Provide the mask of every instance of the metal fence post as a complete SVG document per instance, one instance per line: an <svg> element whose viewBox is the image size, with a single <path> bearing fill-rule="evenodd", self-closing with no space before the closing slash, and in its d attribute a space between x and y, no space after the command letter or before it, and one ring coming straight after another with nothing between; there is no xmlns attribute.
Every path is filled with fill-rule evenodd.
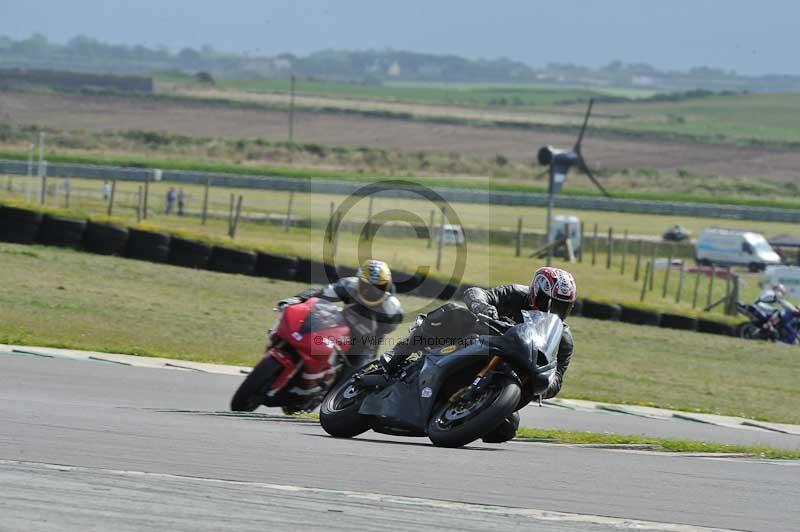
<svg viewBox="0 0 800 532"><path fill-rule="evenodd" d="M681 261L677 291L676 292L676 297L675 302L680 303L684 281L685 273L685 262Z"/></svg>
<svg viewBox="0 0 800 532"><path fill-rule="evenodd" d="M624 276L626 266L626 262L628 249L628 230L626 229L624 230L623 245L622 258L620 270L620 274Z"/></svg>
<svg viewBox="0 0 800 532"><path fill-rule="evenodd" d="M114 200L115 202L116 179L112 180L110 193L109 198L107 214L108 216L112 216L113 210Z"/></svg>
<svg viewBox="0 0 800 532"><path fill-rule="evenodd" d="M445 218L444 211L444 207L441 207L440 219L438 244L437 255L436 267L437 271L441 269L441 264L443 247L444 239L444 225Z"/></svg>
<svg viewBox="0 0 800 532"><path fill-rule="evenodd" d="M640 270L641 259L643 250L643 240L640 239L638 242L637 254L635 266L634 279L635 283L639 280Z"/></svg>
<svg viewBox="0 0 800 532"><path fill-rule="evenodd" d="M206 226L207 221L208 209L209 197L211 182L211 178L207 178L205 186L203 205L201 219L201 224Z"/></svg>
<svg viewBox="0 0 800 532"><path fill-rule="evenodd" d="M716 274L716 268L713 264L711 270L711 275L708 287L707 302L706 306L710 306L712 302L712 297L714 285Z"/></svg>

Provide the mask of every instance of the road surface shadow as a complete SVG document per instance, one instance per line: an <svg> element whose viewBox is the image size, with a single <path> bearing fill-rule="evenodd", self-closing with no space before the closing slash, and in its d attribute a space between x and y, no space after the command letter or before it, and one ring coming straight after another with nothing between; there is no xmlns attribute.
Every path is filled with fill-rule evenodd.
<svg viewBox="0 0 800 532"><path fill-rule="evenodd" d="M363 442L381 444L399 445L408 446L421 446L431 448L436 448L430 441L423 442L417 441L390 440L356 437L351 440L357 442ZM465 446L458 449L463 449L473 451L488 451L493 452L506 450L499 448L490 448ZM341 440L346 440L346 438L335 438L327 434L317 434L305 433L303 435ZM417 440L423 437L415 437Z"/></svg>

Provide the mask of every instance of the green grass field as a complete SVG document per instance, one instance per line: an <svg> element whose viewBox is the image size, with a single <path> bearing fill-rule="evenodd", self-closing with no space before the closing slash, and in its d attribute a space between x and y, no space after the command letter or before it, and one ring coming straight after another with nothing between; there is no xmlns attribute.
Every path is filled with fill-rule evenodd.
<svg viewBox="0 0 800 532"><path fill-rule="evenodd" d="M569 210L556 208L554 214L576 215L584 221L587 234L592 232L595 223L602 237L611 226L618 237L626 230L632 235L660 237L667 228L679 223L696 235L705 227L743 228L762 233L768 237L795 232L796 224L769 222L598 211ZM519 217L523 217L523 230L544 233L546 225L546 209L538 207L511 206L452 203L452 207L465 228L515 231ZM288 208L289 192L246 188L211 187L209 198L209 209L226 212L229 208L230 194L243 195L245 211L283 216ZM294 194L293 215L312 220L319 224L326 224L329 218L331 201L338 207L347 196L322 194ZM156 217L164 213L166 191L172 186L182 188L186 195L187 209L201 211L204 197L204 186L162 182L151 184L150 205ZM71 199L71 206L94 213L104 211L106 203L101 198L102 181L93 179L71 179L75 193ZM374 198L373 213L388 209L400 209L415 214L427 224L433 207L427 200ZM117 185L118 196L115 203L121 206L126 216L131 216L137 200L135 196L141 183L119 181ZM0 176L0 197L24 197L27 178L23 176ZM47 181L57 189L57 195L48 200L53 206L65 205L64 178L51 178ZM368 201L360 201L348 215L360 220L366 220L368 212ZM14 194L8 193L9 181Z"/></svg>
<svg viewBox="0 0 800 532"><path fill-rule="evenodd" d="M258 138L224 143L213 139L200 139L197 145L186 147L199 139L172 135L168 146L149 144L112 143L110 148L102 146L102 135L91 136L81 132L52 132L50 139L62 140L65 146L48 152L49 162L140 167L226 173L241 175L275 175L294 178L330 179L368 183L389 179L410 179L424 186L531 193L547 193L545 174L536 166L536 172L522 163L513 163L513 173L492 174L493 163L469 158L458 158L455 164L467 173L454 174L405 171L410 168L404 164L412 156L396 151L327 148L316 144L300 145L293 149L285 149L277 156L287 159L289 153L297 152L298 167L286 162L286 166L275 165L275 161L249 160L251 150L257 151ZM800 209L800 201L794 198L800 189L795 183L780 183L748 178L696 175L671 175L649 169L624 171L604 177L604 182L615 198ZM583 176L573 175L561 195L599 197L601 193ZM321 150L330 152L323 159L337 158L341 152L345 161L355 162L356 167L317 166L322 160L308 156ZM12 142L2 145L0 159L28 160L22 144ZM430 153L421 155L423 161L445 172L453 163L447 154ZM357 162L373 158L384 161L362 167ZM131 134L146 138L160 133L135 131ZM104 137L110 140L115 135L109 134Z"/></svg>
<svg viewBox="0 0 800 532"><path fill-rule="evenodd" d="M287 232L281 224L288 202L288 194L279 195L268 193L257 201L252 199L244 206L275 213L278 223L240 221L235 241L229 239L227 214L230 203L230 191L216 191L211 204L222 217L209 219L204 227L198 217L183 217L165 214L164 197L169 184L159 183L152 186L151 215L144 224L148 228L266 251L324 260L325 224L329 217L331 196L295 195L292 212L299 216L313 212L320 223L311 228L293 227ZM603 240L599 240L595 264L591 263L592 246L585 246L583 261L570 264L557 257L553 262L575 272L583 297L686 314L697 314L708 301L708 278L702 278L699 284L697 308L693 308L694 275L685 275L680 302L676 302L679 277L677 271L671 273L665 298L663 290L665 270L657 270L654 289L645 293L645 301L641 301L642 280L634 281L634 275L638 243L630 242L625 259L625 274L621 275L622 265L622 245L617 242L610 269L606 268L606 248ZM462 282L486 286L508 283L527 282L533 272L544 260L527 257L535 247L528 245L516 258L514 240L510 237L503 241L471 240L463 250L465 268ZM427 247L427 240L388 234L379 229L367 255L384 258L395 270L413 272L419 267L429 267L435 276L448 281L460 257L457 246L444 246L440 271L436 271L437 246ZM341 232L335 260L337 264L356 265L365 252L359 233ZM134 183L120 183L114 217L120 223L136 226ZM106 209L100 196L101 182L93 181L94 197L72 196L72 215L104 217ZM430 205L386 199L374 201L373 215L389 209L404 209L419 216L424 223L428 223ZM673 251L670 244L644 242L640 269L642 277L655 245L657 258L665 258ZM741 299L750 300L757 296L759 275L741 272L742 286ZM479 227L487 227L494 216L494 210L483 211L480 205L464 205ZM343 220L362 228L367 215L368 201L361 201ZM716 301L724 296L727 288L723 281L713 284L710 301ZM199 210L202 196L195 192L186 207ZM723 319L721 306L710 312L716 319ZM48 198L51 206L58 207L55 198ZM87 190L75 183L75 192ZM0 191L0 199L13 197Z"/></svg>
<svg viewBox="0 0 800 532"><path fill-rule="evenodd" d="M718 95L670 102L647 100L653 92L607 89L586 89L518 84L460 84L446 85L406 84L395 86L373 86L332 82L299 80L296 90L299 97L328 99L326 106L344 109L354 108L353 101L384 102L388 104L403 103L442 107L442 116L458 116L452 109L445 111L445 107L462 107L464 119L473 120L478 117L468 110L495 111L500 122L500 114L526 116L522 121L534 124L567 124L570 128L579 126L589 97L624 96L631 101L597 103L592 124L594 133L607 133L666 139L678 139L718 143L794 145L800 143L800 94L775 93ZM220 80L213 92L219 97L235 100L244 98L252 100L254 95L287 94L289 90L288 79L254 79ZM161 76L159 92L207 97L207 89L188 78ZM486 113L485 118L492 121L491 115Z"/></svg>
<svg viewBox="0 0 800 532"><path fill-rule="evenodd" d="M402 83L374 85L318 80L297 79L295 93L301 95L445 105L478 106L505 106L526 107L542 105L552 105L557 102L603 96L620 96L639 98L650 96L654 92L623 89L588 89L530 84L454 83L450 84ZM235 91L290 93L290 80L286 78L265 78L231 79L222 78L216 81L217 88ZM155 78L161 90L166 90L175 85L194 87L202 86L191 76L174 73L156 73Z"/></svg>
<svg viewBox="0 0 800 532"><path fill-rule="evenodd" d="M263 350L264 332L275 318L271 310L275 300L301 290L304 285L193 270L52 248L0 244L0 342L64 347L172 357L220 363L253 364ZM780 422L800 422L797 406L800 399L796 378L800 371L800 359L793 348L749 342L728 338L577 318L571 318L576 347L562 396L641 404L747 416ZM403 297L404 306L413 307L421 301Z"/></svg>
<svg viewBox="0 0 800 532"><path fill-rule="evenodd" d="M622 267L621 246L617 245L610 269L606 269L605 245L599 245L595 265L591 263L591 247L586 247L582 262L569 264L560 259L554 259L554 264L568 268L576 275L582 297L687 314L697 314L708 301L709 280L704 277L699 280L697 308L693 308L694 287L697 280L694 275L685 275L680 302L675 302L679 276L677 270L671 273L665 298L663 287L666 270L656 269L654 289L646 292L644 302L640 301L642 280L634 281L637 244L631 242L625 261L625 275L621 274ZM147 219L146 227L181 234L191 238L201 238L273 252L323 260L325 248L325 233L322 227L303 228L293 227L287 232L281 225L240 221L234 243L227 235L228 228L227 211L230 199L229 192L216 192L214 206L220 208L225 217L210 219L204 227L198 217L182 217L164 214L164 197L168 184L160 183L152 187L152 215ZM429 267L435 276L448 280L458 264L460 250L455 246L444 246L440 271L435 270L437 246L427 247L427 240L398 236L390 236L379 230L368 252L360 247L360 234L353 232L344 232L340 234L335 260L337 264L357 265L362 254L383 258L396 270L413 272L419 267ZM526 283L535 269L543 263L543 259L527 258L531 248L526 247L520 257L516 257L512 238L507 243L472 241L462 250L465 263L463 282L486 286L508 283ZM297 214L316 212L320 221L328 219L332 197L296 194L292 210ZM94 181L96 197L86 199L73 196L71 213L78 216L104 216L105 209L99 196L100 181ZM121 185L118 197L125 207L120 205L114 212L115 219L124 224L136 225L132 188L125 189ZM411 203L407 205L395 200L375 201L373 208L376 215L383 209L406 209L417 214L427 224L430 206ZM745 300L755 299L760 275L741 272L743 282L740 297ZM365 222L368 206L366 200L361 202L344 220ZM493 210L483 214L480 206L464 205L462 212L473 215L478 211L477 223L491 219ZM726 294L725 282L715 282L709 300L716 301ZM640 267L643 278L646 262L652 258L652 243L645 243ZM670 252L670 245L659 244L657 258L665 258ZM710 313L716 319L724 319L721 306ZM198 208L198 195L194 194L188 208ZM277 213L284 214L286 203L277 203ZM252 202L264 209L268 199ZM287 203L288 194L280 198Z"/></svg>

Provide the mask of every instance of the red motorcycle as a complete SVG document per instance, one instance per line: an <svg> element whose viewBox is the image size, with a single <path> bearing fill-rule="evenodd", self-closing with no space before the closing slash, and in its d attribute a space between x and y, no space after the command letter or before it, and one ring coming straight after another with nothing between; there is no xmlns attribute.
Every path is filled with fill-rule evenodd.
<svg viewBox="0 0 800 532"><path fill-rule="evenodd" d="M312 410L319 405L328 391L347 366L346 354L352 344L347 316L348 308L342 309L327 301L316 298L310 298L304 302L283 307L277 326L270 332L263 359L255 366L238 388L231 401L231 410L251 412L261 405L283 408L286 413Z"/></svg>

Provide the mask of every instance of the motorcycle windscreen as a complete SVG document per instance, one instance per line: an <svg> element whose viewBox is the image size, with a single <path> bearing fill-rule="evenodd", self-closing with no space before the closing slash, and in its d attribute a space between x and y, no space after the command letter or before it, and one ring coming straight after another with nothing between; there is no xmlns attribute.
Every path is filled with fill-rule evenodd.
<svg viewBox="0 0 800 532"><path fill-rule="evenodd" d="M539 311L532 310L530 311L522 311L524 322L529 328L530 341L533 346L546 358L548 363L553 361L558 351L563 331L563 322L556 314L546 313Z"/></svg>
<svg viewBox="0 0 800 532"><path fill-rule="evenodd" d="M342 327L347 325L340 309L332 303L324 300L317 300L303 322L298 332L304 336L310 333L323 331Z"/></svg>

